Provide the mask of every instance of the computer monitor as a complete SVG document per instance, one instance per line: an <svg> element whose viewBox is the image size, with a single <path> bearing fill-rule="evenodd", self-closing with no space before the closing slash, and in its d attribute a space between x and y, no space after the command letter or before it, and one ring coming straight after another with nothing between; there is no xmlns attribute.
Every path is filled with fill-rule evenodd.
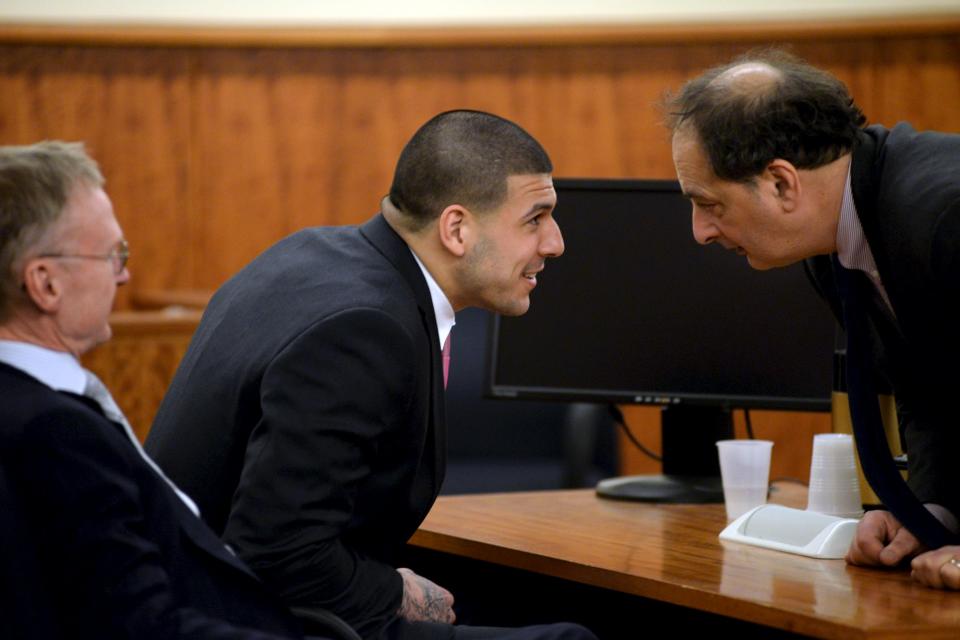
<svg viewBox="0 0 960 640"><path fill-rule="evenodd" d="M732 437L732 408L756 408L829 411L836 324L826 303L816 294L800 264L762 272L751 269L745 258L716 245L700 247L692 237L690 207L676 181L585 179L555 179L559 202L555 212L567 246L563 257L549 261L539 278L528 313L519 317L494 317L489 354L487 391L492 397L662 405L663 477L648 479L614 479L600 483L598 493L612 497L685 502L722 501L715 440Z"/></svg>

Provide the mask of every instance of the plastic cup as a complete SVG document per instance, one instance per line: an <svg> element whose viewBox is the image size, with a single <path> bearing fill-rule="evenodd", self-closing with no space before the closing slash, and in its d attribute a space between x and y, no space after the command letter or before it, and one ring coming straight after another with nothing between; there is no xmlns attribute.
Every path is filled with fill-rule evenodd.
<svg viewBox="0 0 960 640"><path fill-rule="evenodd" d="M722 440L717 442L725 506L728 521L732 521L750 509L766 503L768 494L770 461L773 442L766 440Z"/></svg>
<svg viewBox="0 0 960 640"><path fill-rule="evenodd" d="M850 434L829 433L814 435L807 509L829 515L847 518L859 518L863 514L860 488L855 459L853 438Z"/></svg>

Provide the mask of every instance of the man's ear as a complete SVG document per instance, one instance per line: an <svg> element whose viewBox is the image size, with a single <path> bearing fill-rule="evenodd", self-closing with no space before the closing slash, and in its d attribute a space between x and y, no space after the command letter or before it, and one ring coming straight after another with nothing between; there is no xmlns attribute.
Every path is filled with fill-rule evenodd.
<svg viewBox="0 0 960 640"><path fill-rule="evenodd" d="M774 159L767 167L766 171L767 177L773 182L778 197L784 210L788 212L793 212L798 208L802 193L799 172L793 164L783 159Z"/></svg>
<svg viewBox="0 0 960 640"><path fill-rule="evenodd" d="M52 312L58 308L62 297L63 287L61 280L44 260L33 260L28 262L23 271L23 287L27 296L41 311Z"/></svg>
<svg viewBox="0 0 960 640"><path fill-rule="evenodd" d="M462 257L465 253L472 234L471 217L470 211L461 205L454 204L446 207L441 213L437 222L441 244L448 252L457 257Z"/></svg>

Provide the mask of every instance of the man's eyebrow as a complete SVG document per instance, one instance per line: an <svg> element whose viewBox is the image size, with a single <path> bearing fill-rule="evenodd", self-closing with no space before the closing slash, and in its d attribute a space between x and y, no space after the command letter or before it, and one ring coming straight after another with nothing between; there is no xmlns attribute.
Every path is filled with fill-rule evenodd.
<svg viewBox="0 0 960 640"><path fill-rule="evenodd" d="M536 203L526 212L525 216L530 216L544 211L548 211L554 208L554 202L539 202L541 203Z"/></svg>

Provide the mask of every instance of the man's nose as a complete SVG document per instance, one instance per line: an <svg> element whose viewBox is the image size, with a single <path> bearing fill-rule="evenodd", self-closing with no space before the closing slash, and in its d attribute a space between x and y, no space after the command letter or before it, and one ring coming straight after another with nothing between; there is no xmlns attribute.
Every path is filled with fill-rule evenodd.
<svg viewBox="0 0 960 640"><path fill-rule="evenodd" d="M554 218L550 217L547 221L547 228L545 231L545 236L540 247L540 253L545 257L558 257L563 254L565 247L562 235L559 226Z"/></svg>
<svg viewBox="0 0 960 640"><path fill-rule="evenodd" d="M698 214L695 206L692 213L692 229L694 238L699 244L704 245L714 242L717 238L719 234L715 226L710 222L704 220L702 215Z"/></svg>

